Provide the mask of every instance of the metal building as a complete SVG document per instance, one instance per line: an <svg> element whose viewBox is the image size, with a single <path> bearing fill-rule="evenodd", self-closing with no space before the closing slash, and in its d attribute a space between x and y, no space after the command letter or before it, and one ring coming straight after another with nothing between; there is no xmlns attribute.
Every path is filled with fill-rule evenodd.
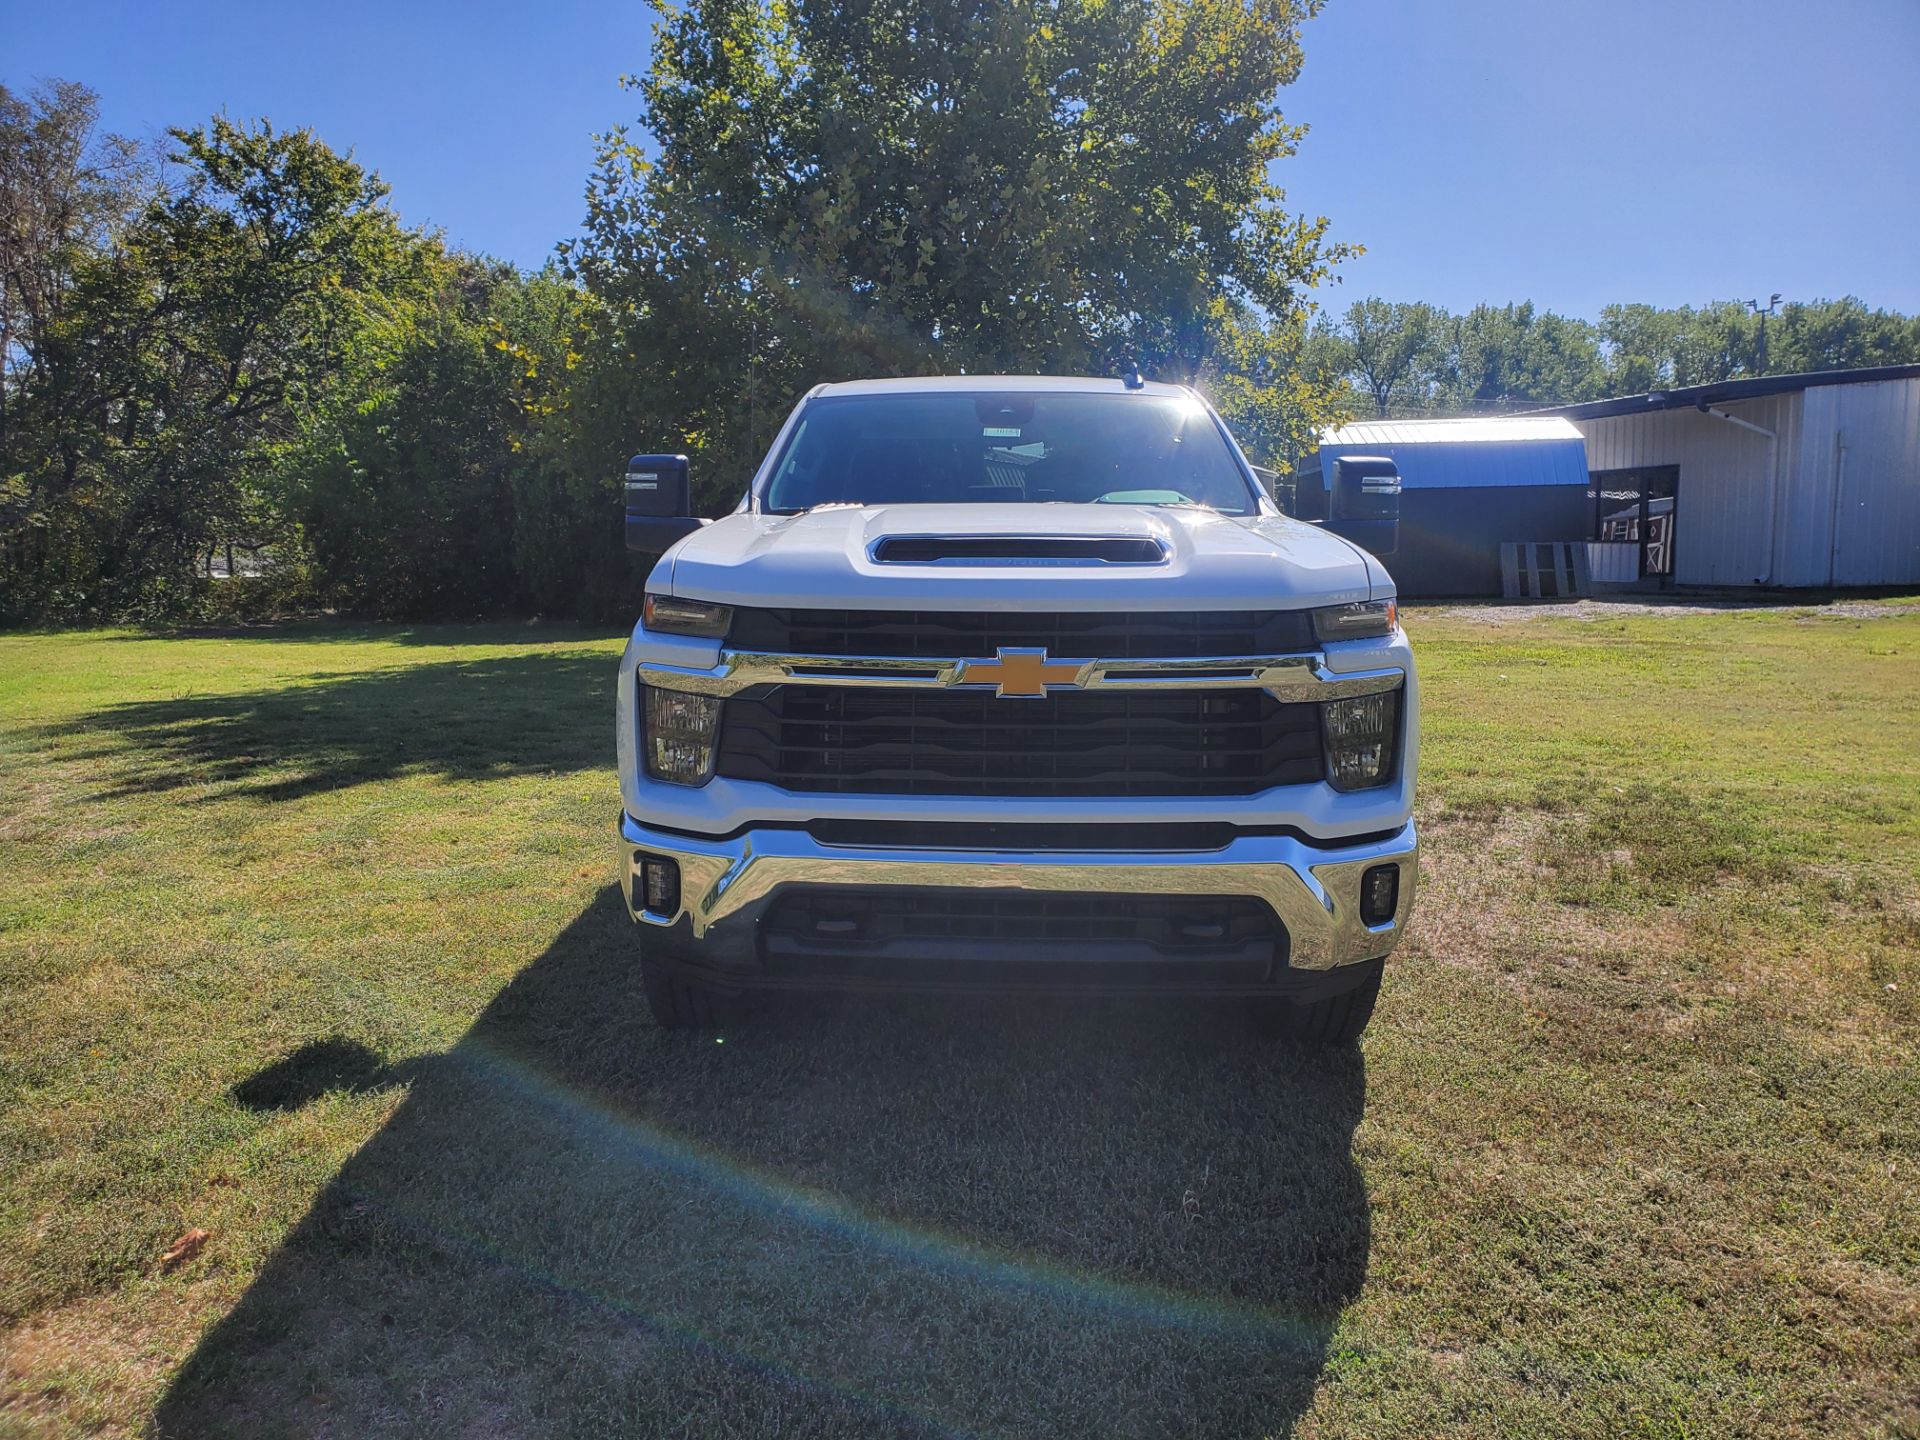
<svg viewBox="0 0 1920 1440"><path fill-rule="evenodd" d="M1331 487L1334 461L1348 455L1384 455L1394 460L1403 480L1399 549L1385 560L1403 595L1415 597L1497 596L1502 593L1501 543L1589 540L1593 522L1586 448L1580 430L1565 419L1541 416L1506 417L1357 422L1326 433L1320 442L1318 478L1322 493ZM1294 478L1300 515L1324 514L1324 499L1300 492L1315 474L1311 470Z"/></svg>
<svg viewBox="0 0 1920 1440"><path fill-rule="evenodd" d="M1592 480L1588 493L1589 569L1595 582L1826 588L1920 583L1920 365L1762 377L1598 401L1541 412L1569 420L1583 434Z"/></svg>

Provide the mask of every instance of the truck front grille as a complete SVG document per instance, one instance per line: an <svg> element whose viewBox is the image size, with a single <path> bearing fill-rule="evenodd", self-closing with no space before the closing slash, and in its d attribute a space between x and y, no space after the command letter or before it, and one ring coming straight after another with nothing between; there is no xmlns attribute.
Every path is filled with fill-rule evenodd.
<svg viewBox="0 0 1920 1440"><path fill-rule="evenodd" d="M792 609L737 609L726 643L737 650L804 655L951 658L992 657L998 648L1043 648L1059 659L1132 659L1267 656L1307 652L1316 647L1307 611L1204 611L1163 613L935 612Z"/></svg>
<svg viewBox="0 0 1920 1440"><path fill-rule="evenodd" d="M839 887L795 887L776 900L760 928L761 953L770 973L857 980L1048 986L1256 985L1267 982L1286 962L1286 933L1266 904L1246 896L1071 895L985 890L854 889Z"/></svg>
<svg viewBox="0 0 1920 1440"><path fill-rule="evenodd" d="M1284 704L1255 689L1060 691L1037 698L1001 699L991 691L809 685L756 686L726 702L715 774L807 792L976 796L1211 796L1251 794L1272 786L1316 782L1323 776L1318 707L1309 703Z"/></svg>

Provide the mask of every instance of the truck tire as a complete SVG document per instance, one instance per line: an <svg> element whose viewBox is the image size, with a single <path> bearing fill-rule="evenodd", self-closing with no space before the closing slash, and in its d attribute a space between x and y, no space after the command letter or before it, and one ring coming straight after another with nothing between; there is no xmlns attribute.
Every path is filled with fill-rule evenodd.
<svg viewBox="0 0 1920 1440"><path fill-rule="evenodd" d="M651 1011L659 1027L666 1030L712 1030L730 1022L737 1010L737 997L684 978L665 966L643 956L640 961L642 984Z"/></svg>
<svg viewBox="0 0 1920 1440"><path fill-rule="evenodd" d="M1365 963L1368 974L1356 987L1333 996L1304 1003L1282 1002L1274 1007L1273 1024L1283 1038L1302 1044L1327 1048L1342 1048L1356 1043L1368 1024L1379 993L1384 964L1381 959Z"/></svg>

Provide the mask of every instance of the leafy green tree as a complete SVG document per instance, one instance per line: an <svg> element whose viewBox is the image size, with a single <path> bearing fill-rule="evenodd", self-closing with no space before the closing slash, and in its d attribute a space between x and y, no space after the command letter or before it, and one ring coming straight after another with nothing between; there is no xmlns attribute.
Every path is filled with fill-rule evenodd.
<svg viewBox="0 0 1920 1440"><path fill-rule="evenodd" d="M1684 386L1715 383L1758 374L1758 318L1740 301L1716 301L1700 308L1680 307L1676 313L1673 378L1676 385Z"/></svg>
<svg viewBox="0 0 1920 1440"><path fill-rule="evenodd" d="M1605 371L1596 330L1585 322L1541 311L1529 303L1497 307L1483 304L1441 326L1443 352L1434 364L1441 377L1436 388L1445 405L1475 411L1523 408L1596 398L1604 388Z"/></svg>
<svg viewBox="0 0 1920 1440"><path fill-rule="evenodd" d="M1859 298L1848 296L1841 299L1786 303L1768 325L1769 370L1776 373L1879 366L1920 362L1920 318L1882 310L1870 310Z"/></svg>
<svg viewBox="0 0 1920 1440"><path fill-rule="evenodd" d="M132 220L156 193L155 167L133 142L97 130L98 97L84 85L55 81L23 96L0 84L0 614L6 610L6 595L27 588L56 592L84 577L71 573L60 514L47 505L48 476L73 486L82 458L73 438L93 394L87 383L89 349L70 343L66 317L79 274L118 249Z"/></svg>
<svg viewBox="0 0 1920 1440"><path fill-rule="evenodd" d="M1349 421L1356 411L1341 377L1340 357L1309 329L1304 317L1286 321L1269 320L1220 300L1209 361L1195 381L1209 395L1253 461L1285 473L1316 447L1320 433Z"/></svg>
<svg viewBox="0 0 1920 1440"><path fill-rule="evenodd" d="M1717 301L1697 309L1685 306L1666 310L1644 305L1607 306L1600 326L1608 347L1608 383L1611 393L1636 393L1666 386L1712 383L1762 374L1760 319L1744 301ZM1854 296L1835 301L1788 302L1767 322L1765 373L1775 374L1920 362L1920 319L1882 310L1870 310Z"/></svg>
<svg viewBox="0 0 1920 1440"><path fill-rule="evenodd" d="M1674 384L1675 358L1681 322L1678 312L1643 304L1620 304L1603 307L1598 329L1606 355L1605 389L1612 394L1631 394L1647 392Z"/></svg>
<svg viewBox="0 0 1920 1440"><path fill-rule="evenodd" d="M439 292L409 305L393 305L355 336L344 357L346 374L281 460L289 515L300 522L319 598L344 609L380 615L433 618L496 612L516 605L513 466L522 419L518 401L524 360L488 320L497 293L522 283L512 268L456 256L445 264Z"/></svg>
<svg viewBox="0 0 1920 1440"><path fill-rule="evenodd" d="M404 230L381 202L385 185L305 131L277 132L265 123L248 129L220 117L201 129L172 131L179 180L132 219L117 247L90 252L76 266L66 303L45 344L54 360L25 395L34 404L44 382L65 386L59 404L43 404L40 442L11 483L26 512L58 516L67 577L96 607L177 609L215 548L230 542L255 545L282 537L283 521L266 486L276 449L296 433L300 416L333 384L347 339L380 308L432 290L438 246ZM16 587L11 608L29 600Z"/></svg>
<svg viewBox="0 0 1920 1440"><path fill-rule="evenodd" d="M621 493L610 486L609 468L617 476L634 435L648 433L650 419L634 407L641 396L609 367L586 364L588 302L580 289L552 266L494 291L489 316L496 348L511 353L516 363L515 407L517 415L508 474L513 496L513 558L521 603L532 611L593 621L631 617L637 610L645 570L625 553ZM574 456L618 454L612 467L571 465Z"/></svg>
<svg viewBox="0 0 1920 1440"><path fill-rule="evenodd" d="M98 96L78 83L55 81L22 96L0 83L0 366L11 383L0 394L0 406L14 386L27 383L23 374L46 361L50 332L58 324L78 268L90 255L112 248L157 187L153 166L130 139L97 131Z"/></svg>
<svg viewBox="0 0 1920 1440"><path fill-rule="evenodd" d="M1345 370L1372 403L1378 416L1385 418L1397 403L1417 410L1426 409L1425 398L1431 379L1429 363L1436 337L1437 311L1422 303L1397 303L1371 297L1351 304L1329 332L1344 348L1342 358Z"/></svg>
<svg viewBox="0 0 1920 1440"><path fill-rule="evenodd" d="M623 131L606 137L590 191L586 232L568 262L593 297L587 321L593 361L623 377L616 385L586 377L602 407L651 422L624 441L698 451L706 505L736 496L781 410L808 384L852 375L997 370L1107 371L1127 357L1160 374L1184 379L1217 369L1224 335L1218 301L1286 327L1301 318L1307 292L1346 251L1326 241L1326 221L1289 214L1270 168L1292 152L1301 131L1283 120L1276 94L1299 72L1305 0L1068 0L1046 5L879 0L697 0L663 18L640 92L651 155ZM611 482L620 446L580 456Z"/></svg>

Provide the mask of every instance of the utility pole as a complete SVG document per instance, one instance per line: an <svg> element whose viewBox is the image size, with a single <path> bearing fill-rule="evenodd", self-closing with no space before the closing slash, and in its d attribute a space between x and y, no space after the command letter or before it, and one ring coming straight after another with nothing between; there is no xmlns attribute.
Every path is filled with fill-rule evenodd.
<svg viewBox="0 0 1920 1440"><path fill-rule="evenodd" d="M1768 374L1766 331L1767 320L1777 309L1782 297L1778 291L1771 295L1769 304L1763 308L1757 299L1751 299L1746 302L1750 309L1759 317L1758 372L1761 376Z"/></svg>

